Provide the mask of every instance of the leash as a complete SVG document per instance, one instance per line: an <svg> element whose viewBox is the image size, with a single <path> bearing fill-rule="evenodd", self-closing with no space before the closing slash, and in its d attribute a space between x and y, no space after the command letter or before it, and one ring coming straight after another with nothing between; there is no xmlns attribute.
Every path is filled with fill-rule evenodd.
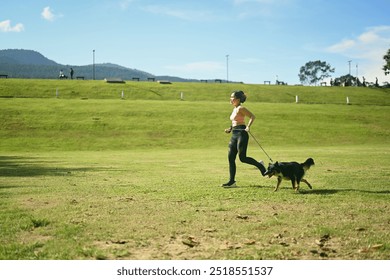
<svg viewBox="0 0 390 280"><path fill-rule="evenodd" d="M266 155L270 161L272 164L273 162L273 160L272 159L264 149L256 138L251 132L250 130L249 133L258 145ZM243 131L246 129L236 129L239 130Z"/></svg>
<svg viewBox="0 0 390 280"><path fill-rule="evenodd" d="M273 161L266 151L264 149L256 138L251 132L250 130L249 133L258 145L266 155L269 159L272 164L273 162Z"/></svg>

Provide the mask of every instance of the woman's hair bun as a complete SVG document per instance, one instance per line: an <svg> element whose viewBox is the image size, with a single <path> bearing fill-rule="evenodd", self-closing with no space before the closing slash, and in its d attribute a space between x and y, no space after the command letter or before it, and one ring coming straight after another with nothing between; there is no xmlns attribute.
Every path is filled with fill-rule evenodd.
<svg viewBox="0 0 390 280"><path fill-rule="evenodd" d="M244 92L242 91L234 91L233 94L234 94L234 98L239 99L241 103L244 103L245 102L247 97L246 96Z"/></svg>

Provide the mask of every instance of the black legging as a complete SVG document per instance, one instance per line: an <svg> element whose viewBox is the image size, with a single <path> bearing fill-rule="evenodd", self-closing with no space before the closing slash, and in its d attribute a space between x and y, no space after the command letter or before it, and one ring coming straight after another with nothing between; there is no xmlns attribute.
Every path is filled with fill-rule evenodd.
<svg viewBox="0 0 390 280"><path fill-rule="evenodd" d="M241 125L236 127L232 131L232 135L231 139L229 143L229 149L228 156L229 164L230 180L231 182L235 181L236 169L236 165L235 161L237 154L239 154L239 158L241 162L255 166L259 169L262 174L266 171L263 165L258 162L254 159L250 157L247 157L247 150L249 137L248 132L245 131L245 125Z"/></svg>

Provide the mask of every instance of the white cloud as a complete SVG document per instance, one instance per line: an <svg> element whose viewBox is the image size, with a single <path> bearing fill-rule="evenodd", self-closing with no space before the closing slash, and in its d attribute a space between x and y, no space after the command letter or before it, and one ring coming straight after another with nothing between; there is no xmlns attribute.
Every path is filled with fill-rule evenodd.
<svg viewBox="0 0 390 280"><path fill-rule="evenodd" d="M378 26L376 27L371 27L366 29L366 31L352 39L345 39L340 42L330 46L331 47L326 48L326 52L341 54L355 58L368 58L371 54L375 54L379 51L384 53L384 51L390 47L390 26Z"/></svg>
<svg viewBox="0 0 390 280"><path fill-rule="evenodd" d="M362 34L358 37L358 40L363 43L369 43L377 41L379 39L380 39L378 35L374 32L370 31Z"/></svg>
<svg viewBox="0 0 390 280"><path fill-rule="evenodd" d="M41 15L45 20L52 21L54 20L54 15L51 10L50 7L45 7L42 12Z"/></svg>
<svg viewBox="0 0 390 280"><path fill-rule="evenodd" d="M53 10L48 6L46 7L44 7L43 11L41 13L42 18L48 21L53 21L57 18L62 17L62 15L60 14L54 14Z"/></svg>
<svg viewBox="0 0 390 280"><path fill-rule="evenodd" d="M368 28L362 33L352 38L345 39L326 48L326 52L342 55L343 56L354 61L354 64L358 63L360 75L363 75L372 80L376 77L383 80L387 80L390 78L385 76L382 69L384 62L383 57L390 47L390 26L377 26Z"/></svg>
<svg viewBox="0 0 390 280"><path fill-rule="evenodd" d="M0 21L0 32L19 32L24 31L24 25L20 23L16 24L15 26L11 26L11 22L10 20Z"/></svg>
<svg viewBox="0 0 390 280"><path fill-rule="evenodd" d="M347 39L345 39L340 42L333 45L327 48L327 51L333 53L341 53L346 51L352 48L356 45L356 42L353 40Z"/></svg>

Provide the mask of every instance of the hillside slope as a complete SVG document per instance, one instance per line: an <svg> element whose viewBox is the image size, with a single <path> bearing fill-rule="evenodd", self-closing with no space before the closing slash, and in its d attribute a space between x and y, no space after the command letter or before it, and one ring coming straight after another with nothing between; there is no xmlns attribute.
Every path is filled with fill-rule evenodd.
<svg viewBox="0 0 390 280"><path fill-rule="evenodd" d="M299 103L310 104L346 104L346 98L353 105L367 105L390 106L390 88L340 87L321 87L299 86L258 85L252 84L183 82L166 85L153 82L143 82L129 81L124 84L109 84L102 81L59 80L31 79L1 79L0 84L0 97L29 98L54 98L57 90L61 99L85 98L94 99L116 99L121 97L122 91L125 99L138 100L180 100L182 92L184 101L229 102L230 93L235 90L243 90L248 96L247 103L257 102L278 103L295 103L298 95Z"/></svg>
<svg viewBox="0 0 390 280"><path fill-rule="evenodd" d="M166 85L150 82L129 82L125 84L109 84L102 81L2 79L0 83L0 127L1 151L66 150L92 150L181 149L212 147L226 147L229 137L222 131L230 125L229 117L232 108L229 102L229 94L237 85L228 84L176 83ZM239 85L249 95L245 104L257 117L251 130L266 147L290 146L311 147L329 146L340 147L354 145L389 145L389 139L389 89L349 88ZM350 97L351 105L345 105L345 95ZM300 96L300 103L295 103L295 94ZM184 102L180 99L182 91L184 96ZM123 90L125 99L120 99Z"/></svg>
<svg viewBox="0 0 390 280"><path fill-rule="evenodd" d="M60 65L55 62L47 58L38 52L32 50L16 49L8 49L6 50L0 50L0 64L5 64L28 65L38 65L55 66Z"/></svg>

